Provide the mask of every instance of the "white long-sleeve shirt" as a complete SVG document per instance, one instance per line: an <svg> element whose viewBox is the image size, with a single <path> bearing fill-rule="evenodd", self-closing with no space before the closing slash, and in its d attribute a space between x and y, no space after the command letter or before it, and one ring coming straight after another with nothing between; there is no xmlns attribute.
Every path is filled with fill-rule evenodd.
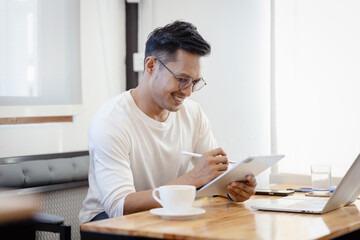
<svg viewBox="0 0 360 240"><path fill-rule="evenodd" d="M81 223L89 221L99 213L104 211L111 217L122 216L125 197L132 192L148 190L160 186L185 174L188 168L191 157L182 155L181 151L204 153L213 149L217 146L208 121L198 104L188 99L184 101L180 109L175 112L171 112L165 122L159 122L149 117L138 108L129 91L127 91L106 102L95 114L90 124L88 137L89 141L90 164L89 171L89 189L79 216Z"/></svg>

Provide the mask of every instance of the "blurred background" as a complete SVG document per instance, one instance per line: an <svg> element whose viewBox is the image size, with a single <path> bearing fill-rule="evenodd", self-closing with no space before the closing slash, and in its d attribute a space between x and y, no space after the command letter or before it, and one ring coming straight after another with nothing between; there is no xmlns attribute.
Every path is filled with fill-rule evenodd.
<svg viewBox="0 0 360 240"><path fill-rule="evenodd" d="M353 0L183 0L141 0L135 1L111 0L0 0L0 120L0 157L80 151L87 150L87 128L92 115L103 102L127 89L127 57L133 60L133 73L137 73L137 79L141 80L144 45L148 35L153 29L179 19L192 22L203 36L212 46L212 55L203 59L202 74L208 85L190 97L200 103L210 120L215 137L231 159L239 160L248 155L279 153L287 155L279 164L259 177L259 187L278 182L310 183L310 163L331 163L334 181L342 177L360 151L360 93L360 57L359 1ZM71 121L21 124L12 124L12 119L19 118L71 116ZM133 16L137 38L132 44L137 46L136 51L126 53L129 43L126 39L129 13Z"/></svg>

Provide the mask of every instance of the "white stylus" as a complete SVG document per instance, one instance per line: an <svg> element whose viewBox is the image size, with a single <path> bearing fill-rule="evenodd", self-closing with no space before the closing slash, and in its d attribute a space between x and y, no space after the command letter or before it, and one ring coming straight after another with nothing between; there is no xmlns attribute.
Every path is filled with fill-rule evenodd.
<svg viewBox="0 0 360 240"><path fill-rule="evenodd" d="M202 154L194 153L184 151L180 152L185 155L186 155L198 158L202 157ZM238 162L233 161L228 159L228 162L232 164L236 164Z"/></svg>

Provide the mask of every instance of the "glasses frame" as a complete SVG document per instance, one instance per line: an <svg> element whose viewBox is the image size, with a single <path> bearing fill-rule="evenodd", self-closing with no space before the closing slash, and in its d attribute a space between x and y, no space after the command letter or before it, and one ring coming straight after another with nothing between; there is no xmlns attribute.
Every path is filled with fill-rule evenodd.
<svg viewBox="0 0 360 240"><path fill-rule="evenodd" d="M179 90L184 90L186 89L192 85L192 92L194 92L198 91L204 87L204 86L208 84L206 82L203 78L201 78L194 80L192 78L188 77L187 79L191 79L191 81L185 85L185 86L181 88L180 86L183 82L187 81L177 76L159 59L155 57L153 58L161 63L160 64L166 68L179 82L178 87ZM196 84L200 84L198 83L203 83L203 85L198 88L194 90L194 86L195 88Z"/></svg>

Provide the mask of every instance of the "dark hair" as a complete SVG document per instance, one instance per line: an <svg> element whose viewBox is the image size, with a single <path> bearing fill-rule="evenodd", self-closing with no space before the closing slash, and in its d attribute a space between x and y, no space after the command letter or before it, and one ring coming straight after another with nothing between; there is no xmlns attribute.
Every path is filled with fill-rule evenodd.
<svg viewBox="0 0 360 240"><path fill-rule="evenodd" d="M145 59L149 56L154 56L158 58L165 63L175 60L175 52L179 49L181 49L200 56L204 56L210 54L211 50L210 44L206 41L203 38L198 32L196 27L192 24L187 22L180 21L176 21L163 27L156 28L153 32L149 34L148 39L146 43L145 55Z"/></svg>

